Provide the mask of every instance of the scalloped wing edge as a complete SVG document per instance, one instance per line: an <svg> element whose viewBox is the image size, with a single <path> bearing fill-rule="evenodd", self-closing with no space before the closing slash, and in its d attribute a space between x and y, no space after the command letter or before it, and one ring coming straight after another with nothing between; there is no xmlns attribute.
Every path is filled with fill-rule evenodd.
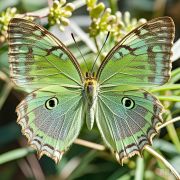
<svg viewBox="0 0 180 180"><path fill-rule="evenodd" d="M26 132L25 133L25 128L23 122L20 121L19 111L17 110L15 111L19 114L18 115L17 123L21 125L22 129L21 131L23 135L25 135L28 140L28 145L31 146L36 149L37 153L38 160L40 160L40 158L44 155L48 156L49 157L54 160L56 164L58 164L62 158L63 154L67 151L68 151L69 147L68 147L64 150L62 152L55 150L53 150L53 154L50 153L46 150L44 150L40 151L37 146L36 144L30 142L32 142L30 135ZM39 143L38 141L39 145L42 145Z"/></svg>

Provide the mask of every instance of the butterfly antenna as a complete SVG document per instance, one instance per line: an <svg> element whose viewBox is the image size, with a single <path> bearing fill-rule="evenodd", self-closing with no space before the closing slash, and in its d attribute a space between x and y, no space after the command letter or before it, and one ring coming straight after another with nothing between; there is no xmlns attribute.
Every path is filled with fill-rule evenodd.
<svg viewBox="0 0 180 180"><path fill-rule="evenodd" d="M71 35L80 53L85 63L89 73L89 67L88 69L87 63L84 58L82 54L76 41L74 37L74 34L72 32Z"/></svg>
<svg viewBox="0 0 180 180"><path fill-rule="evenodd" d="M92 72L95 64L104 46L109 36L110 32L109 30L108 33L102 47L98 54L98 55L95 61L94 62L93 66L92 67L91 72Z"/></svg>

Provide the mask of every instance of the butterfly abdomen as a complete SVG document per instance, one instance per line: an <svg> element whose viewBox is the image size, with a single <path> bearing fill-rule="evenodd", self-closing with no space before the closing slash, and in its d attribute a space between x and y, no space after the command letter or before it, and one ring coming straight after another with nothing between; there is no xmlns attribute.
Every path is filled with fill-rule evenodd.
<svg viewBox="0 0 180 180"><path fill-rule="evenodd" d="M84 89L84 93L86 108L86 122L89 130L91 130L93 126L94 120L94 108L96 103L97 95L97 82L94 77L94 75L93 77L91 73L92 72L88 73L86 79L85 78Z"/></svg>

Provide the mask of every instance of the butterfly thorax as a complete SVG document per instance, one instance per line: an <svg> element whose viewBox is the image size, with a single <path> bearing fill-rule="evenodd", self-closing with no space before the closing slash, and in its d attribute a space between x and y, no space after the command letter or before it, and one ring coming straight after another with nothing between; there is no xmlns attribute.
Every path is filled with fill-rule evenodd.
<svg viewBox="0 0 180 180"><path fill-rule="evenodd" d="M89 129L91 130L93 126L94 120L94 113L95 107L97 96L97 82L94 76L95 73L87 72L86 74L86 78L84 84L84 93L86 108L86 121L88 128Z"/></svg>
<svg viewBox="0 0 180 180"><path fill-rule="evenodd" d="M94 76L94 73L89 72L87 73L86 74L86 78L84 84L85 97L88 102L88 103L91 107L93 105L96 98L96 96L97 92L96 94L97 88L97 82Z"/></svg>

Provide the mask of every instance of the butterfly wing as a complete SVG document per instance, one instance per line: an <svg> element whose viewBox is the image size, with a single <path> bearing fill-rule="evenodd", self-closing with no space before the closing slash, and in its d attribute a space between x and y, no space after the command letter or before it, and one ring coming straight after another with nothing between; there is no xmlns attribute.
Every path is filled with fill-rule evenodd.
<svg viewBox="0 0 180 180"><path fill-rule="evenodd" d="M161 85L165 84L170 78L171 65L172 47L174 36L174 29L175 31L173 20L169 17L159 17L161 18L154 19L138 27L131 32L120 41L109 53L104 60L99 69L96 77L101 87L113 86L123 84L130 85L138 87L143 87L148 86Z"/></svg>
<svg viewBox="0 0 180 180"><path fill-rule="evenodd" d="M45 154L54 159L57 164L59 162L63 154L67 149L71 145L78 135L82 125L84 113L83 102L82 96L80 91L74 88L66 88L56 85L48 86L48 87L37 90L29 94L18 106L16 110L18 114L18 118L17 122L22 126L22 133L26 135L28 139L28 144L36 148L38 154L38 158Z"/></svg>
<svg viewBox="0 0 180 180"><path fill-rule="evenodd" d="M115 152L118 161L123 165L123 159L131 156L136 153L141 156L143 148L147 145L152 145L152 138L157 132L157 125L162 122L161 115L164 111L163 107L157 98L148 92L139 88L140 87L163 85L168 81L170 77L172 49L172 44L174 36L174 24L171 18L167 17L154 19L138 27L122 39L109 53L104 60L99 69L96 77L101 91L98 94L98 99L96 117L98 127L106 144Z"/></svg>
<svg viewBox="0 0 180 180"><path fill-rule="evenodd" d="M75 58L65 45L52 34L44 28L30 21L24 19L14 18L10 20L8 27L8 35L9 53L10 61L9 59L11 73L11 77L14 82L17 86L28 87L37 89L51 85L55 85L72 86L74 87L81 86L84 81L84 76L78 63Z"/></svg>
<svg viewBox="0 0 180 180"><path fill-rule="evenodd" d="M44 154L45 154L54 159L57 164L61 160L62 155L72 143L78 135L82 124L84 112L81 88L84 81L84 76L78 63L72 54L63 43L48 31L42 27L34 23L24 19L13 18L9 23L8 28L8 37L11 77L15 84L19 86L37 89L39 89L29 94L18 106L16 110L18 114L18 118L17 122L22 126L22 133L27 136L29 144L37 149L39 159Z"/></svg>
<svg viewBox="0 0 180 180"><path fill-rule="evenodd" d="M121 165L123 164L123 159L131 156L135 153L142 157L142 152L145 145L152 145L152 138L157 132L157 125L162 122L161 115L164 110L163 107L157 98L148 92L144 90L132 86L126 85L120 85L115 87L103 88L98 95L98 99L96 117L97 124L102 136L104 141L110 149L112 149Z"/></svg>

